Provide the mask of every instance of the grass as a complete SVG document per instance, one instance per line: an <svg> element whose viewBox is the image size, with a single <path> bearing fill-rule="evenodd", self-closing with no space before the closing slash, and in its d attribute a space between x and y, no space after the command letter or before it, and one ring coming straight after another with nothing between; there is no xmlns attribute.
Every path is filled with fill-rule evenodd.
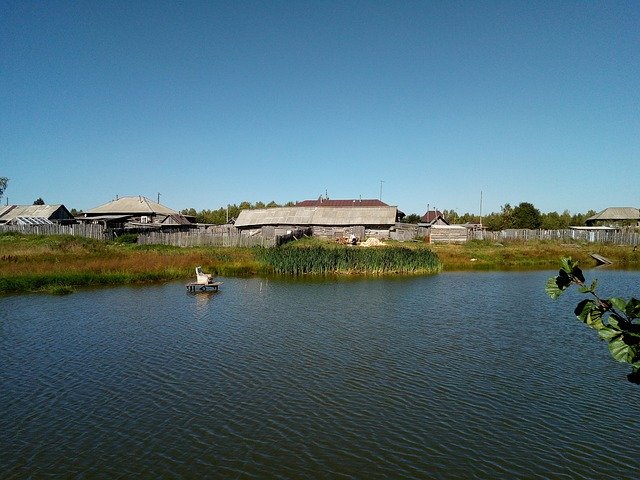
<svg viewBox="0 0 640 480"><path fill-rule="evenodd" d="M40 236L9 233L0 235L0 293L36 292L65 293L76 287L117 285L158 282L194 277L194 267L201 265L206 272L216 275L233 276L254 275L260 271L260 266L255 260L251 251L247 249L215 249L200 247L187 249L167 246L142 246L131 243L112 243L71 236Z"/></svg>
<svg viewBox="0 0 640 480"><path fill-rule="evenodd" d="M68 293L79 287L150 283L193 278L195 266L201 265L207 273L225 276L246 276L276 274L297 275L342 273L371 275L432 273L441 270L514 269L557 269L561 257L570 256L579 261L583 268L596 265L589 253L597 253L614 261L614 266L622 268L640 268L640 250L633 247L583 243L562 243L555 241L514 241L500 244L484 241L475 241L460 245L426 245L421 242L386 242L388 246L367 248L335 245L335 243L312 238L291 243L275 249L223 248L200 247L184 248L165 246L144 246L129 242L106 242L71 236L43 236L3 233L0 237L0 294L29 292Z"/></svg>
<svg viewBox="0 0 640 480"><path fill-rule="evenodd" d="M511 241L503 243L498 243L487 241L472 241L465 244L445 245L431 245L432 249L437 253L443 264L445 270L479 270L516 269L542 269L558 267L559 259L565 256L569 256L578 261L585 268L596 265L595 260L591 257L591 253L596 253L613 260L615 268L640 268L640 250L631 246L623 246L599 244L580 242L571 243L555 241Z"/></svg>

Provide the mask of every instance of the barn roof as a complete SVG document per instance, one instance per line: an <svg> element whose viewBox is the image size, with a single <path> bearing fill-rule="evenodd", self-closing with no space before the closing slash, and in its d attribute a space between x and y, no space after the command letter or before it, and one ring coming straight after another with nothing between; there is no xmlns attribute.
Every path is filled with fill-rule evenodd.
<svg viewBox="0 0 640 480"><path fill-rule="evenodd" d="M640 220L640 210L633 207L610 207L586 219L586 221L592 222L595 221L610 221L633 220Z"/></svg>
<svg viewBox="0 0 640 480"><path fill-rule="evenodd" d="M295 207L353 207L357 206L366 207L383 207L388 205L380 200L376 199L362 199L340 200L320 199L314 200L306 200L296 203Z"/></svg>
<svg viewBox="0 0 640 480"><path fill-rule="evenodd" d="M160 204L152 201L143 196L125 196L84 212L89 215L104 214L138 214L143 215L158 214L167 215L178 214L178 212Z"/></svg>
<svg viewBox="0 0 640 480"><path fill-rule="evenodd" d="M59 209L67 209L61 204L54 205L9 205L4 207L0 207L0 223L6 223L13 220L18 217L40 217L48 219L52 217Z"/></svg>
<svg viewBox="0 0 640 480"><path fill-rule="evenodd" d="M387 206L371 207L298 207L284 207L263 209L245 210L241 211L235 223L235 227L249 227L265 225L306 225L339 226L362 225L395 225L396 213L396 207Z"/></svg>

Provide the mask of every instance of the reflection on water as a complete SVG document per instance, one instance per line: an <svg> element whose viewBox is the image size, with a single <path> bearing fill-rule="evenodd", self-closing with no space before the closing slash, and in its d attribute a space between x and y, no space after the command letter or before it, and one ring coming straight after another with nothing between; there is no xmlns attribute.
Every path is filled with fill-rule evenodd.
<svg viewBox="0 0 640 480"><path fill-rule="evenodd" d="M186 294L182 282L151 287L84 291L67 297L21 296L0 298L0 464L4 478L76 477L295 478L636 478L640 467L635 439L640 426L640 388L626 382L627 367L611 361L605 345L571 315L578 296L574 292L553 303L542 292L548 273L459 273L417 278L294 281L267 279L225 279L220 291ZM598 272L604 293L637 294L638 272Z"/></svg>

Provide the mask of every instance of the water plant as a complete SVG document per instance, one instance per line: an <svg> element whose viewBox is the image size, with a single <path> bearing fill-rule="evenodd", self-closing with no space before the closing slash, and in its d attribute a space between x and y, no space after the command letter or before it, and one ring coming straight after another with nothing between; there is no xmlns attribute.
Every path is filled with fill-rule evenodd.
<svg viewBox="0 0 640 480"><path fill-rule="evenodd" d="M284 275L292 275L365 274L381 275L394 273L411 274L435 273L441 270L441 264L437 255L427 248L409 248L398 246L391 246L376 248L364 248L349 246L320 245L300 246L289 244L280 247L267 249L256 249L256 258L267 265L273 273Z"/></svg>

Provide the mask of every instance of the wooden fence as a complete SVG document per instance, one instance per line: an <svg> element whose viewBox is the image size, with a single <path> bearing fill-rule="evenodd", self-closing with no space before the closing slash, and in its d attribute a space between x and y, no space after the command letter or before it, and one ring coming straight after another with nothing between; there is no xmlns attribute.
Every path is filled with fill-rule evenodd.
<svg viewBox="0 0 640 480"><path fill-rule="evenodd" d="M267 227L254 231L248 231L242 232L234 228L225 227L182 232L147 232L139 234L137 243L145 245L159 244L183 247L204 246L233 247L273 247L281 245L289 241L311 233L310 231L300 229L292 230L278 235L274 227Z"/></svg>
<svg viewBox="0 0 640 480"><path fill-rule="evenodd" d="M603 243L622 245L636 245L640 244L640 233L631 229L619 230L591 230L585 229L541 230L510 229L496 232L480 231L471 231L469 239L483 239L497 242L507 240L520 240L524 241L535 240L584 241L582 242Z"/></svg>
<svg viewBox="0 0 640 480"><path fill-rule="evenodd" d="M113 238L113 232L105 229L101 225L87 224L82 224L63 225L58 224L36 225L0 225L0 232L16 232L24 234L45 235L69 235L85 237L100 240L109 240Z"/></svg>
<svg viewBox="0 0 640 480"><path fill-rule="evenodd" d="M269 247L275 246L277 237L267 238L260 233L252 236L248 235L228 234L217 234L212 232L202 231L191 231L187 232L149 232L138 234L137 244L150 245L156 244L169 245L181 247L206 246L231 247L252 247L256 246Z"/></svg>
<svg viewBox="0 0 640 480"><path fill-rule="evenodd" d="M168 232L150 231L138 233L138 243L146 245L160 244L184 247L197 246L248 247L258 246L269 247L280 245L292 239L317 233L308 229L281 230L274 227L266 227L250 231L241 231L231 226L211 226L204 230L195 230L180 232ZM497 232L468 230L468 240L483 239L496 242L512 240L524 241L537 240L577 241L623 245L640 245L640 233L634 229L612 230L565 229L561 230L532 230L510 229ZM53 224L49 225L0 225L0 232L17 232L25 234L48 235L75 235L100 240L112 240L117 236L114 230L106 229L99 225L78 223L70 225ZM396 229L402 234L392 232L391 238L402 241L427 235L416 227L411 228ZM372 236L371 231L363 232L363 236Z"/></svg>

